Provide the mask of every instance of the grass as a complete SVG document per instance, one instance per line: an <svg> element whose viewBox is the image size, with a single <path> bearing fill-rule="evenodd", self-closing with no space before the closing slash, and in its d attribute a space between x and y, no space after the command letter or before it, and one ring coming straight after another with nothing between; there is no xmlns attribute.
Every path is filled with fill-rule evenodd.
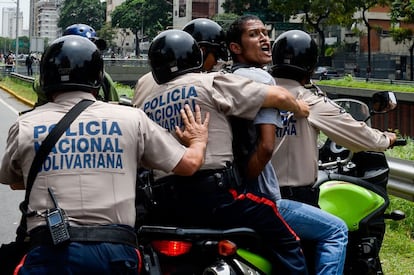
<svg viewBox="0 0 414 275"><path fill-rule="evenodd" d="M344 76L346 77L335 79L318 81L317 84L327 85L332 86L337 86L353 88L371 89L374 90L402 92L414 92L414 85L400 85L388 83L378 83L371 81L366 81L356 80L350 75Z"/></svg>
<svg viewBox="0 0 414 275"><path fill-rule="evenodd" d="M8 77L3 77L5 78L0 79L0 83L1 85L6 87L13 91L23 98L33 103L37 102L37 95L34 91L32 87L32 84L24 81ZM115 82L115 87L119 95L123 95L127 96L131 98L133 97L133 92L134 92L132 88L126 85L119 83Z"/></svg>
<svg viewBox="0 0 414 275"><path fill-rule="evenodd" d="M381 259L383 263L384 274L392 275L409 274L414 274L414 202L409 201L392 196L389 197L391 201L389 211L397 209L404 211L406 215L405 219L401 221L386 221L386 232L380 254ZM345 79L321 81L321 84L374 89L372 88L376 87L380 90L386 90L414 92L414 87L405 86L401 85L381 84L353 80L352 77L345 77ZM23 97L35 101L37 97L31 88L31 84L20 81L16 81L6 77L0 80L0 84L7 87L16 92ZM385 152L387 156L410 160L414 160L414 144L413 140L409 139L407 145L403 147L396 147ZM133 97L133 89L128 86L116 83L116 88L119 95L125 95L129 97Z"/></svg>
<svg viewBox="0 0 414 275"><path fill-rule="evenodd" d="M4 77L6 78L1 79L0 83L1 85L6 87L15 92L20 96L33 103L37 101L37 96L32 87L32 84L21 80L15 79L8 77Z"/></svg>
<svg viewBox="0 0 414 275"><path fill-rule="evenodd" d="M403 146L398 146L391 149L389 149L386 151L385 152L386 156L397 158L414 161L414 140L408 137L404 137L407 141L407 145Z"/></svg>
<svg viewBox="0 0 414 275"><path fill-rule="evenodd" d="M380 253L380 257L383 265L384 274L394 275L407 274L414 274L414 203L409 201L392 196L390 196L391 203L388 212L397 209L404 211L406 215L405 219L401 221L386 221L386 232Z"/></svg>

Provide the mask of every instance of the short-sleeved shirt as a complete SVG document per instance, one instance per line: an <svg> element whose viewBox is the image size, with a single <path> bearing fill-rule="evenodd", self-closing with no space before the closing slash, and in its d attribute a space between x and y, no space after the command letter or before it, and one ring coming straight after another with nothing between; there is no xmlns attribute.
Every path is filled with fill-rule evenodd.
<svg viewBox="0 0 414 275"><path fill-rule="evenodd" d="M276 201L276 200L281 199L280 189L277 176L270 160L265 166L260 174L258 179L259 189L262 193L269 195L272 199ZM265 108L260 110L255 119L254 122L255 125L265 124L269 124L277 126L281 126L281 120L280 115L277 109L269 108Z"/></svg>
<svg viewBox="0 0 414 275"><path fill-rule="evenodd" d="M49 186L53 191L60 207L66 211L71 225L123 224L133 226L135 222L135 189L137 168L143 165L166 171L172 171L185 153L185 148L167 131L152 121L139 109L96 101L80 114L58 141L42 166L33 185L29 200L29 211L36 211L39 215L28 218L28 230L45 224L45 218L40 215L47 209L53 208L53 204L47 190ZM95 99L91 94L83 92L68 92L59 95L54 102L47 103L21 116L10 129L7 144L0 171L0 182L6 184L25 183L36 151L51 129L73 105L82 99Z"/></svg>
<svg viewBox="0 0 414 275"><path fill-rule="evenodd" d="M259 191L271 197L275 201L282 198L281 197L277 176L270 161L268 162L263 169L258 178L258 185ZM276 84L274 78L266 71L264 69L240 64L237 69L234 70L233 73L239 75L244 76L260 83L266 83L264 84L274 85ZM264 108L259 111L253 122L254 125L269 124L281 127L281 118L278 110L273 108Z"/></svg>
<svg viewBox="0 0 414 275"><path fill-rule="evenodd" d="M298 82L290 79L276 78L277 84L285 88L289 91L297 98L302 99L309 105L310 111L308 118L295 118L291 119L288 126L277 130L276 147L272 159L272 163L278 177L280 186L308 186L314 183L317 178L318 168L318 155L317 138L320 130L337 144L345 147L355 152L367 150L376 151L383 151L387 149L389 145L389 140L381 131L369 127L366 123L353 119L351 115L323 94L304 87Z"/></svg>
<svg viewBox="0 0 414 275"><path fill-rule="evenodd" d="M151 91L139 90L139 94L147 93L147 97L143 97L142 102L137 102L139 107L153 120L166 129L173 131L175 126L181 126L182 122L179 111L186 104L188 104L194 109L195 104L199 104L203 115L206 111L210 113L209 134L208 142L206 152L205 162L201 169L224 169L228 163L233 161L232 140L232 135L231 126L228 120L228 116L236 116L252 120L260 109L264 101L269 86L254 82L246 78L223 72L212 72L210 73L189 73L180 76L167 83L160 85L155 89Z"/></svg>
<svg viewBox="0 0 414 275"><path fill-rule="evenodd" d="M134 91L134 95L132 101L133 106L139 106L147 96L151 94L159 85L158 85L153 77L152 72L150 71L144 75L139 78L135 86Z"/></svg>

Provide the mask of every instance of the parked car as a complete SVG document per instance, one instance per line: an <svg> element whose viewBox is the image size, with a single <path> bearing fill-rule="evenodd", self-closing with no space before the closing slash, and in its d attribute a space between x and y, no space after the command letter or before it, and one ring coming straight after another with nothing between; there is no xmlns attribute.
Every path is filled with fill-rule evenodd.
<svg viewBox="0 0 414 275"><path fill-rule="evenodd" d="M339 75L336 69L332 67L326 66L320 66L316 68L313 75L312 76L313 79L326 80L337 77L339 77Z"/></svg>

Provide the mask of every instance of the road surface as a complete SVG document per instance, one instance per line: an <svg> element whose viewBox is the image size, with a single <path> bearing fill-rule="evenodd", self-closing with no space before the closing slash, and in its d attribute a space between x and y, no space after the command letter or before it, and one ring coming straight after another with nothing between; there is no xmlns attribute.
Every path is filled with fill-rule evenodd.
<svg viewBox="0 0 414 275"><path fill-rule="evenodd" d="M0 205L1 210L0 219L0 244L9 242L14 240L15 232L20 220L20 213L18 209L18 205L24 199L24 191L13 191L7 185L0 184ZM18 116L19 112L30 108L17 100L8 93L0 89L0 162L4 153L8 131L10 126L11 126Z"/></svg>

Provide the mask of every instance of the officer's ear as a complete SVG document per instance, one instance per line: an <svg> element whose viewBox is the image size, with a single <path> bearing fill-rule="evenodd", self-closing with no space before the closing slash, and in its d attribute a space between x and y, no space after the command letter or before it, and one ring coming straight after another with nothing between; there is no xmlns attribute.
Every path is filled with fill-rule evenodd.
<svg viewBox="0 0 414 275"><path fill-rule="evenodd" d="M242 49L240 45L239 44L235 42L231 42L229 45L229 50L234 54L238 55L242 53Z"/></svg>

